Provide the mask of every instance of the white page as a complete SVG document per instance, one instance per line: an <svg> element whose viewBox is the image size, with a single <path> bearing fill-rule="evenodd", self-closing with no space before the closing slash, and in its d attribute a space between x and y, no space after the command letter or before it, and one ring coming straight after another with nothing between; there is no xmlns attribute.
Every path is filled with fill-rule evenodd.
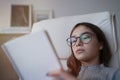
<svg viewBox="0 0 120 80"><path fill-rule="evenodd" d="M26 35L13 40L7 42L3 45L2 46L3 49L12 63L17 73L20 77L23 80L52 80L52 78L46 76L46 74L52 70L55 70L60 68L60 65L58 60L55 54L55 50L54 52L52 45L51 47L51 43L50 43L46 34L44 31L37 31L37 32Z"/></svg>

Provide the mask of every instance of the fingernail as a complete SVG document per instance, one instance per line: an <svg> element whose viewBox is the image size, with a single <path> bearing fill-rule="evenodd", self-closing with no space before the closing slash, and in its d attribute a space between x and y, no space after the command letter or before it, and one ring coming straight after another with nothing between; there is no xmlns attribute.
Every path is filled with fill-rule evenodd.
<svg viewBox="0 0 120 80"><path fill-rule="evenodd" d="M47 73L46 76L49 76L49 73Z"/></svg>

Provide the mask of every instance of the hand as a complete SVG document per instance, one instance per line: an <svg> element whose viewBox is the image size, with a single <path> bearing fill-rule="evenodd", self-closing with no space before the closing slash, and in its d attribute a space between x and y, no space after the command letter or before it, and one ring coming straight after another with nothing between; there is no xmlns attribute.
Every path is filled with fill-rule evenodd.
<svg viewBox="0 0 120 80"><path fill-rule="evenodd" d="M48 73L48 76L54 77L55 79L56 80L77 80L77 78L76 78L67 72L62 69L58 69L60 70L56 70Z"/></svg>

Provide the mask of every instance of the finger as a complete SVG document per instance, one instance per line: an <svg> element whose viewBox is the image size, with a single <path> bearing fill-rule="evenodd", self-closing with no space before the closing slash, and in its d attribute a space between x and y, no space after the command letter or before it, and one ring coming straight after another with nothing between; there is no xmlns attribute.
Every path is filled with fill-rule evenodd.
<svg viewBox="0 0 120 80"><path fill-rule="evenodd" d="M62 74L63 72L63 70L61 69L57 70L55 70L51 72L50 72L46 75L51 76L58 76Z"/></svg>

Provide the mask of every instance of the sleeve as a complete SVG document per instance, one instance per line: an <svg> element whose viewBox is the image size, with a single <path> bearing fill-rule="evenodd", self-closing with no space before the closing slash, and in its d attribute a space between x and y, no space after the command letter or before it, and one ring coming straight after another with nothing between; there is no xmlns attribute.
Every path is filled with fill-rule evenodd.
<svg viewBox="0 0 120 80"><path fill-rule="evenodd" d="M120 80L120 69L118 69L115 73L113 79L111 80Z"/></svg>

